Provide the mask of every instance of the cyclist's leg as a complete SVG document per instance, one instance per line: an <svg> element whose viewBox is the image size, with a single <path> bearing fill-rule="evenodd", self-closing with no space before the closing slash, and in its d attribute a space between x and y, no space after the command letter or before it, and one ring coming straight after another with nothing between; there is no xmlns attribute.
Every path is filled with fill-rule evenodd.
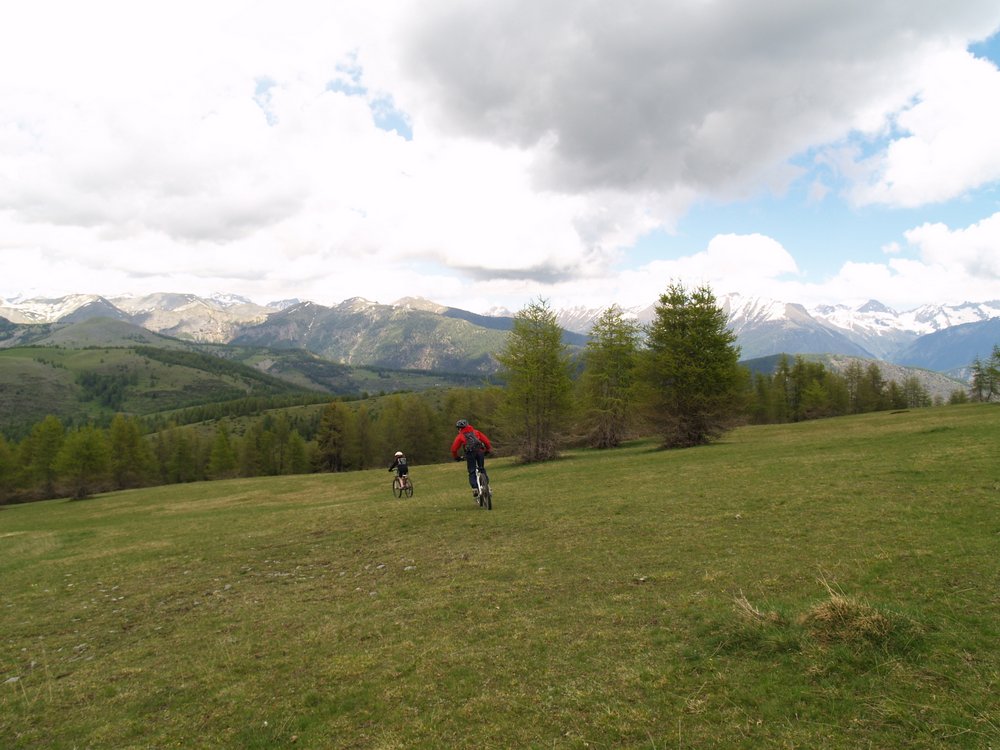
<svg viewBox="0 0 1000 750"><path fill-rule="evenodd" d="M478 453L476 457L476 463L479 469L482 473L484 477L484 481L487 483L489 482L489 478L485 469L485 453Z"/></svg>
<svg viewBox="0 0 1000 750"><path fill-rule="evenodd" d="M469 484L473 491L477 489L476 475L477 461L476 456L468 452L466 455L468 474Z"/></svg>

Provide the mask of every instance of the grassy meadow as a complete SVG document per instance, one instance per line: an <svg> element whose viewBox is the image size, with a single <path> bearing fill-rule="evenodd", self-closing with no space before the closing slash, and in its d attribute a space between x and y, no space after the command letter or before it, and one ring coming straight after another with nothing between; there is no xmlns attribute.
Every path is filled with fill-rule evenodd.
<svg viewBox="0 0 1000 750"><path fill-rule="evenodd" d="M667 453L644 441L610 452L574 451L546 465L491 461L495 510L481 511L473 502L461 463L413 467L414 497L394 499L386 470L180 485L0 508L0 748L999 748L1000 739L1000 412L995 405L969 405L738 429L713 446Z"/></svg>

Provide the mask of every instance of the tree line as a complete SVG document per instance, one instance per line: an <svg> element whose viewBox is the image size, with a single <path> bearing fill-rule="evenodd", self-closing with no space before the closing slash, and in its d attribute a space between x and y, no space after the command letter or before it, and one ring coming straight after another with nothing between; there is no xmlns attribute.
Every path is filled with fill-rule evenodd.
<svg viewBox="0 0 1000 750"><path fill-rule="evenodd" d="M883 410L918 408L936 404L916 375L899 382L886 378L877 363L852 360L840 373L800 356L781 356L772 373L753 373L739 364L739 350L724 314L707 285L690 290L675 282L658 298L652 322L644 328L626 317L620 307L607 308L596 322L579 363L574 361L560 343L555 315L543 300L529 304L515 316L514 326L500 358L507 384L500 421L522 461L552 459L569 435L577 443L599 448L610 448L631 437L658 435L664 448L687 447L707 443L739 423L781 423ZM971 392L959 389L950 394L949 403L1000 400L1000 345L988 362L973 363Z"/></svg>
<svg viewBox="0 0 1000 750"><path fill-rule="evenodd" d="M8 441L0 434L0 504L58 497L82 498L99 492L207 480L367 469L389 464L395 451L402 448L414 464L446 461L453 430L446 415L456 413L469 414L487 429L493 429L489 415L497 411L498 387L448 390L436 406L431 394L396 394L366 401L328 401L321 406L276 409L253 418L220 417L201 424L171 424L149 433L145 419L117 413L107 428L94 425L68 427L51 415L35 425L22 441Z"/></svg>
<svg viewBox="0 0 1000 750"><path fill-rule="evenodd" d="M52 415L35 425L24 439L10 443L0 435L0 503L66 496L81 498L97 492L162 484L242 477L361 470L389 464L394 450L403 450L414 465L446 461L456 418L465 418L492 437L498 452L527 462L553 459L566 445L609 449L635 437L656 436L665 448L690 447L710 442L737 424L787 422L879 410L932 406L932 400L915 377L900 383L885 379L877 364L854 361L840 374L819 363L782 356L772 374L752 374L739 364L739 349L710 288L671 284L656 304L653 321L643 328L613 305L598 318L583 353L572 356L553 312L544 300L533 301L515 315L513 327L498 357L505 385L403 394L353 401L329 401L321 405L290 404L252 419L238 416L260 404L205 406L199 424L155 423L118 413L107 426L87 425L68 428ZM987 362L974 362L971 392L957 391L950 401L1000 399L1000 345Z"/></svg>

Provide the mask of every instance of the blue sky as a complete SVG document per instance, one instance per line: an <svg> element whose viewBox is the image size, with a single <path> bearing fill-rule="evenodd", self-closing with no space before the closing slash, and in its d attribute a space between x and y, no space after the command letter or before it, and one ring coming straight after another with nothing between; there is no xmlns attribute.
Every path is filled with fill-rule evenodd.
<svg viewBox="0 0 1000 750"><path fill-rule="evenodd" d="M657 230L641 237L628 255L628 262L636 267L669 253L690 254L704 248L714 235L722 233L748 234L759 233L767 234L795 253L796 257L809 273L821 276L835 274L846 256L859 260L878 262L884 259L886 246L901 240L905 231L924 222L941 222L953 227L965 227L990 214L1000 211L1000 192L994 184L948 202L915 208L853 207L837 199L818 200L810 198L806 186L798 186L782 196L765 195L752 199L696 205L679 221L675 234Z"/></svg>
<svg viewBox="0 0 1000 750"><path fill-rule="evenodd" d="M356 295L385 303L413 295L483 313L543 298L555 307L649 304L672 281L805 304L860 304L872 297L898 309L1000 298L1000 8L994 0L968 0L954 7L933 0L763 0L750 4L738 1L636 0L625 9L595 0L468 0L387 0L377 3L263 0L249 8L235 0L139 4L116 0L42 0L8 9L0 45L0 299L87 293L110 296L156 292L231 293L262 303L296 297L330 305Z"/></svg>
<svg viewBox="0 0 1000 750"><path fill-rule="evenodd" d="M765 190L749 198L726 201L708 199L695 205L680 219L673 232L660 228L640 237L625 258L624 265L637 269L658 258L689 255L700 252L716 234L745 234L761 233L773 238L793 253L805 277L818 282L837 273L846 257L861 262L881 263L886 259L886 247L902 242L905 231L925 223L942 223L952 228L966 227L1000 211L1000 186L994 181L978 189L972 189L952 200L911 207L855 206L837 197L836 191L847 189L825 165L816 164L815 154L810 152L792 161L803 168L804 174L780 195ZM972 54L1000 67L1000 35L995 34L984 42L968 45ZM833 192L820 199L810 194L810 186L817 178L829 183ZM886 147L889 139L884 137L860 142L858 148L876 152Z"/></svg>

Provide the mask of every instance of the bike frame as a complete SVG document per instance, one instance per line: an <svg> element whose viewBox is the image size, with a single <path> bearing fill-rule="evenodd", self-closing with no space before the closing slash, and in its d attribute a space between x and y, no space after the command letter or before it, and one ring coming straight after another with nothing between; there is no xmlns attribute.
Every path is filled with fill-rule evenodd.
<svg viewBox="0 0 1000 750"><path fill-rule="evenodd" d="M492 510L492 492L488 483L483 482L484 473L477 465L476 472L477 496L477 503L488 510Z"/></svg>

